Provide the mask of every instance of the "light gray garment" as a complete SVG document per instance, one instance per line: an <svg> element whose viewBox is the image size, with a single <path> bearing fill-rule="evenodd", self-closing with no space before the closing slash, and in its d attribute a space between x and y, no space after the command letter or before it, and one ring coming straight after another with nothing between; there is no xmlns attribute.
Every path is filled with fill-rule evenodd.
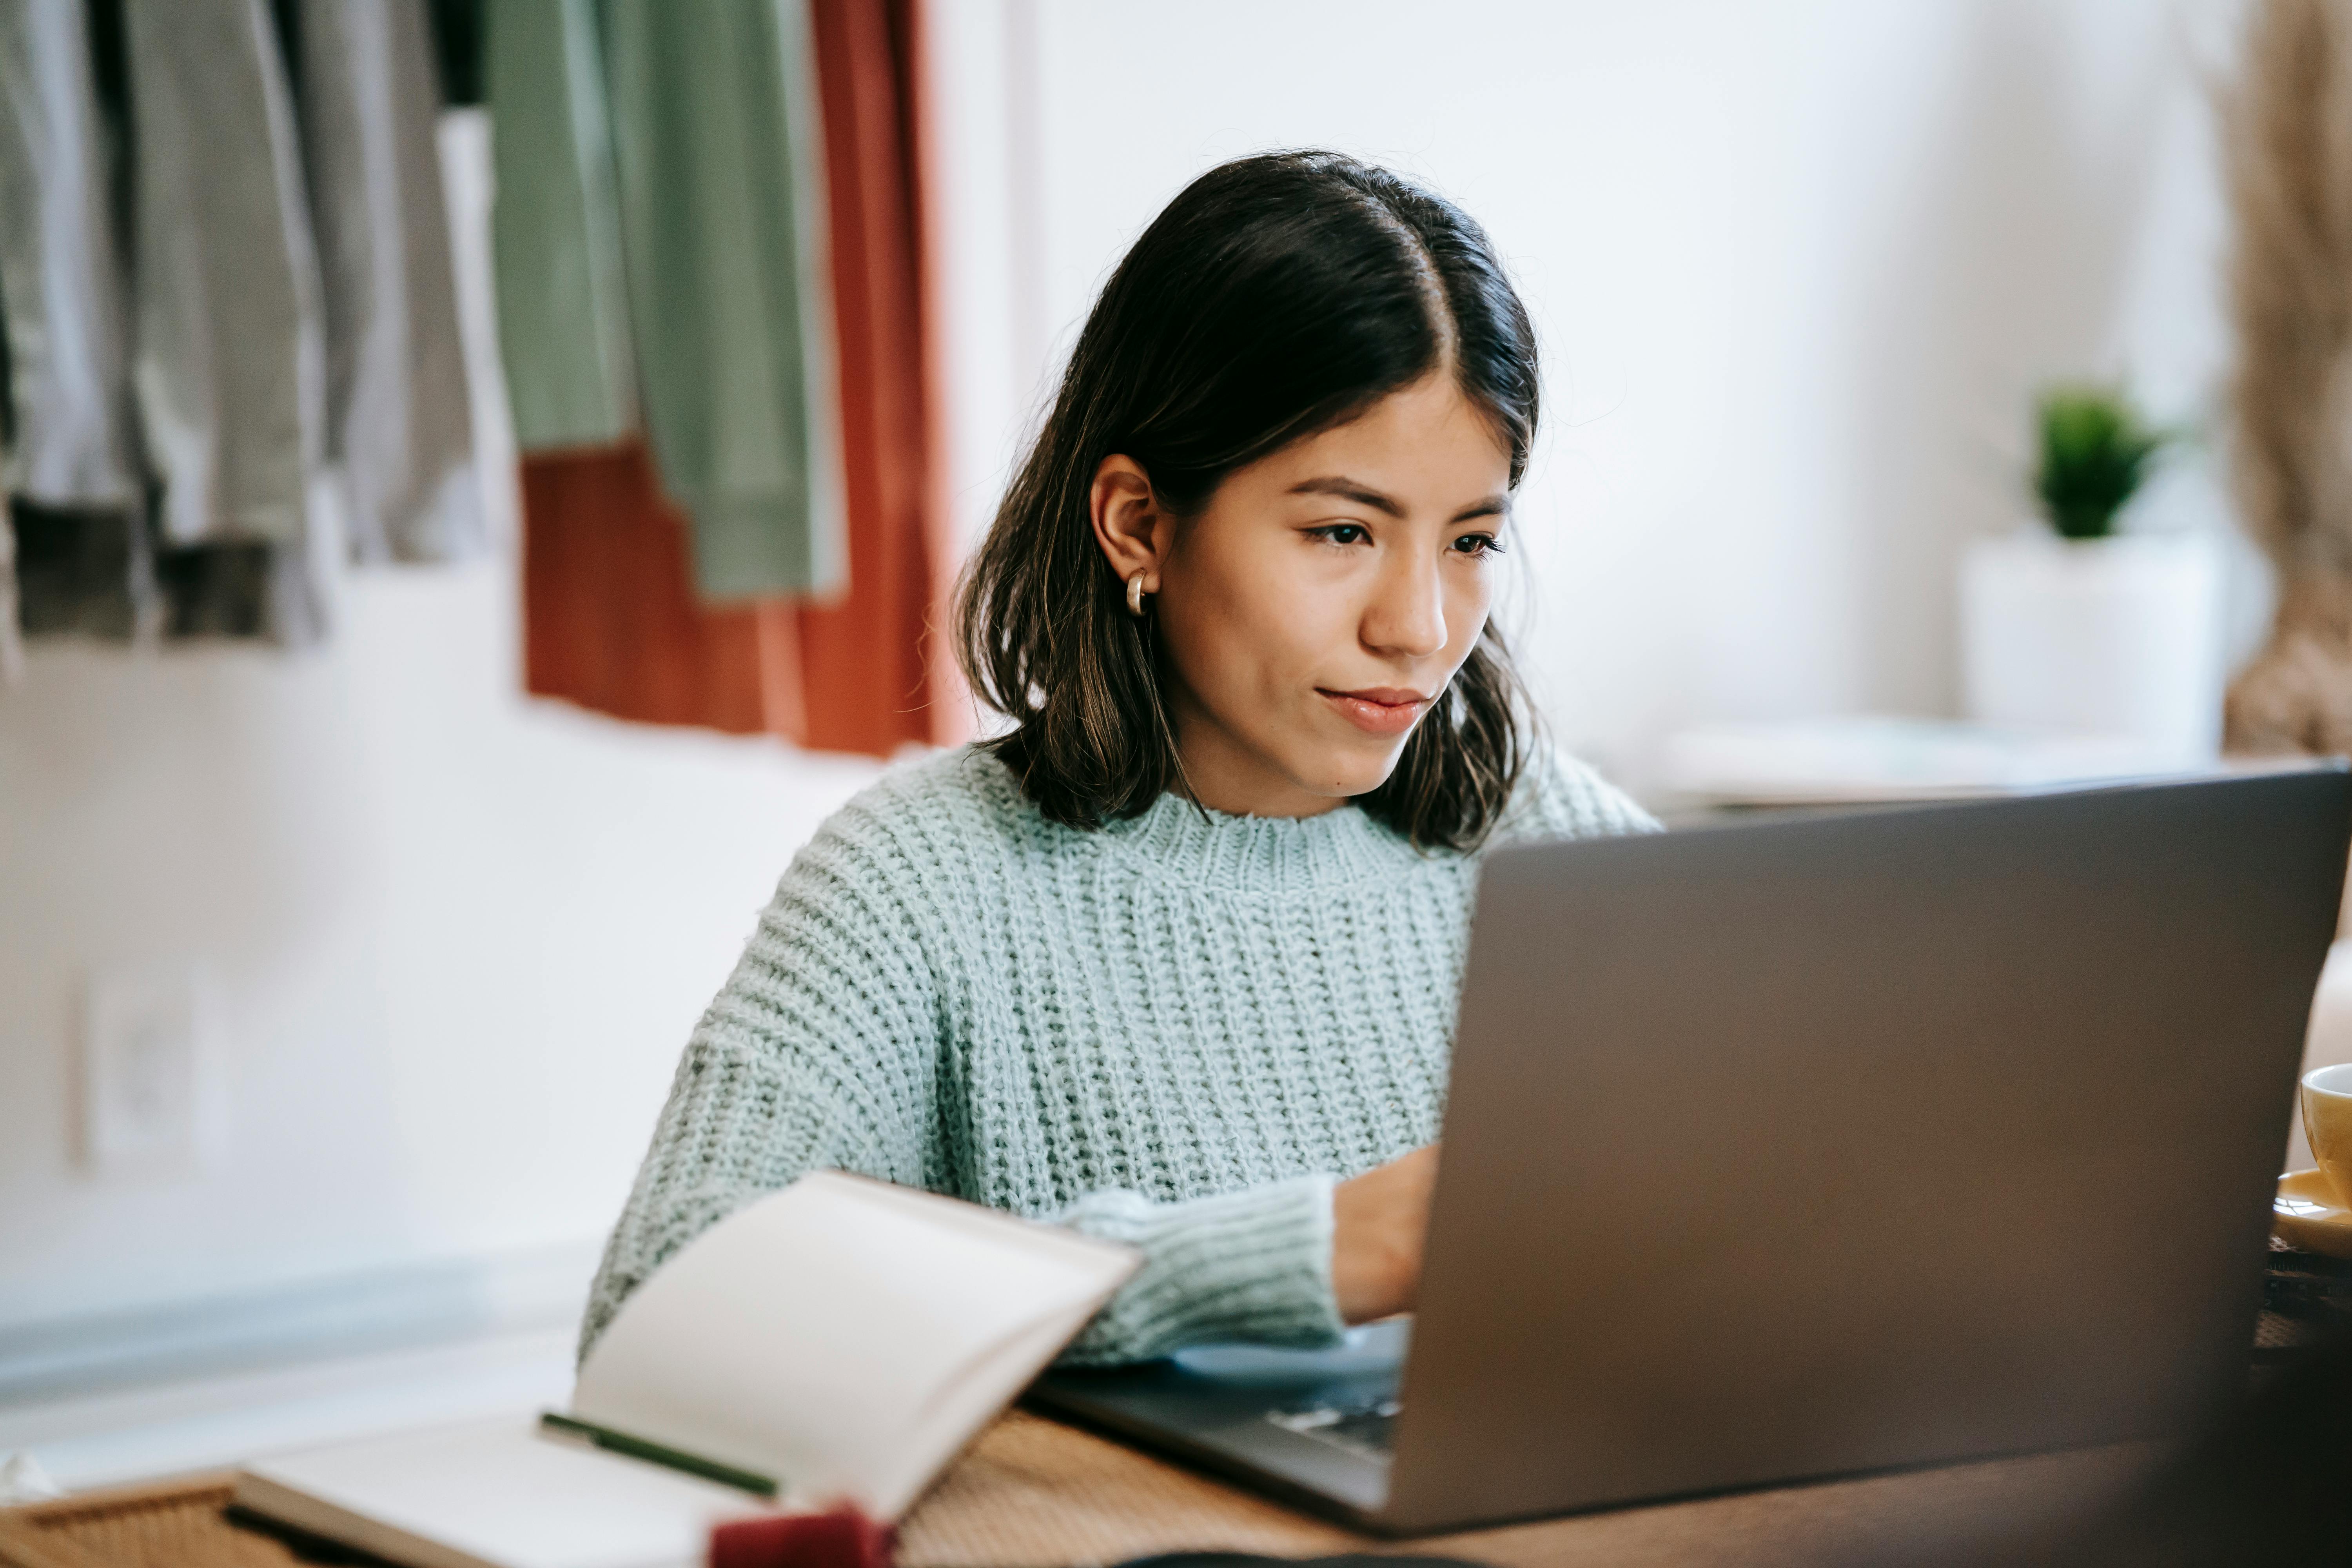
<svg viewBox="0 0 2352 1568"><path fill-rule="evenodd" d="M349 543L360 560L447 561L477 554L484 543L477 486L470 468L470 408L435 125L439 98L424 0L303 0L299 11L300 48L297 96L324 305L328 451L341 468Z"/></svg>
<svg viewBox="0 0 2352 1568"><path fill-rule="evenodd" d="M307 531L307 481L322 458L323 360L318 288L293 112L284 63L267 0L126 0L124 36L133 130L134 380L149 458L164 488L157 529L165 546L247 540L281 545L294 561Z"/></svg>
<svg viewBox="0 0 2352 1568"><path fill-rule="evenodd" d="M0 0L0 310L7 321L13 429L0 479L6 491L60 507L120 506L134 502L142 489L132 426L125 343L124 303L109 209L108 161L95 97L84 9L79 0Z"/></svg>

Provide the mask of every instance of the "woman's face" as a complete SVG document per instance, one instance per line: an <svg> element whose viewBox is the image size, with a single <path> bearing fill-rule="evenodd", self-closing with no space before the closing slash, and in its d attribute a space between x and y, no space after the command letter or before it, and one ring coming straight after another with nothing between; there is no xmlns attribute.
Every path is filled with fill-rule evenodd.
<svg viewBox="0 0 2352 1568"><path fill-rule="evenodd" d="M1356 420L1293 444L1228 476L1201 513L1179 523L1156 504L1139 468L1123 457L1105 461L1092 497L1097 536L1123 580L1140 569L1153 601L1171 717L1186 773L1202 804L1237 814L1300 817L1329 809L1385 782L1409 738L1474 647L1489 613L1509 478L1507 447L1448 375L1433 375L1381 401Z"/></svg>

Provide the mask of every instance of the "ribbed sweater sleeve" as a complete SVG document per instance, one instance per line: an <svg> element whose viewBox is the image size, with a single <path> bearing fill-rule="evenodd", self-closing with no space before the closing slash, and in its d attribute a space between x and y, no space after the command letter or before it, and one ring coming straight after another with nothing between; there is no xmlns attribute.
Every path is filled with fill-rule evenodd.
<svg viewBox="0 0 2352 1568"><path fill-rule="evenodd" d="M816 1168L841 1169L913 1187L936 1184L937 1163L932 1154L938 1028L932 983L877 846L836 820L793 860L728 982L692 1033L630 1196L604 1255L582 1328L583 1358L628 1294L695 1236L747 1204Z"/></svg>
<svg viewBox="0 0 2352 1568"><path fill-rule="evenodd" d="M1279 1181L1229 1193L1172 1203L1153 1203L1132 1192L1110 1189L1092 1194L1055 1217L1078 1230L1138 1247L1145 1257L1143 1266L1061 1357L1066 1364L1108 1364L1148 1359L1192 1344L1231 1340L1311 1347L1335 1342L1344 1326L1337 1309L1330 1278L1333 1177L1318 1174Z"/></svg>

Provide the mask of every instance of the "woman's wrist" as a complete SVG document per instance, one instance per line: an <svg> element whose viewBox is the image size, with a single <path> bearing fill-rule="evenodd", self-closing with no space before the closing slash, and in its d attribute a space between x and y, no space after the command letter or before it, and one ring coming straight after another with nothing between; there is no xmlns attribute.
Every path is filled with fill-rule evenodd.
<svg viewBox="0 0 2352 1568"><path fill-rule="evenodd" d="M1334 1186L1331 1275L1334 1301L1343 1321L1354 1324L1412 1310L1416 1298L1430 1198L1436 1171L1436 1145L1429 1145Z"/></svg>
<svg viewBox="0 0 2352 1568"><path fill-rule="evenodd" d="M1394 1260L1378 1242L1361 1212L1361 1203L1350 1204L1348 1183L1334 1187L1331 1278L1334 1300L1342 1321L1352 1325L1389 1315L1402 1309L1394 1304L1402 1295Z"/></svg>

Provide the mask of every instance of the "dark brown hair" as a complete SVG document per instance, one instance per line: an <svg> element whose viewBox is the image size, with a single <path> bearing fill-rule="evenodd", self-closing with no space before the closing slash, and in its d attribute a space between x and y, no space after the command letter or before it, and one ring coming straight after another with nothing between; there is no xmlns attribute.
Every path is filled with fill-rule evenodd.
<svg viewBox="0 0 2352 1568"><path fill-rule="evenodd" d="M1133 617L1091 531L1089 488L1104 458L1125 454L1145 470L1156 498L1181 518L1197 512L1230 472L1293 441L1348 421L1384 396L1444 366L1507 442L1512 487L1522 478L1538 418L1538 363L1532 327L1483 230L1456 206L1391 173L1332 153L1260 154L1218 166L1189 184L1143 233L1105 286L1074 349L1056 399L959 590L960 660L975 692L1014 723L989 744L1049 819L1082 828L1139 813L1183 778L1161 691L1151 616ZM1391 776L1355 804L1413 842L1467 850L1485 839L1528 759L1529 710L1503 642L1490 622L1442 698L1413 732Z"/></svg>

